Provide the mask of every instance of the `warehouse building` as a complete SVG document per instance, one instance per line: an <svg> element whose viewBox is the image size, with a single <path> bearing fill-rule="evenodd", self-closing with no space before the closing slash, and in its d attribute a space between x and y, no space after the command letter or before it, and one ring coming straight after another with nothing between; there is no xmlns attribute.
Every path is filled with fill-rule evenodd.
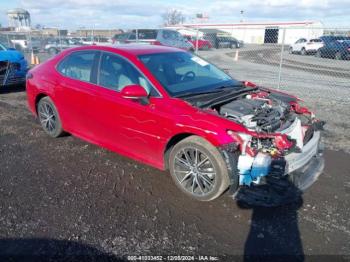
<svg viewBox="0 0 350 262"><path fill-rule="evenodd" d="M176 26L172 26L168 27L182 31L191 30L193 35L197 33L193 32L198 30L202 33L210 32L216 32L222 35L232 36L247 43L261 44L266 43L291 44L300 38L316 38L322 36L324 32L322 23L317 21L297 21L295 22L260 22L248 23L244 22L240 23L213 23L183 24Z"/></svg>

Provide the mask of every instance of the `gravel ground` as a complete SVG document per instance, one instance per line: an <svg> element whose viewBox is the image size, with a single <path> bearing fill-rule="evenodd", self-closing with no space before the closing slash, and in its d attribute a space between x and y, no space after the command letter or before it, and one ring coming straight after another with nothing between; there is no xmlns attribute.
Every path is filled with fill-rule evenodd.
<svg viewBox="0 0 350 262"><path fill-rule="evenodd" d="M350 61L336 61L332 59L317 58L312 56L291 55L284 51L283 56L283 63L280 88L303 99L306 103L315 113L318 117L327 122L324 133L326 146L330 149L337 150L341 150L350 153L350 134L348 131L350 127L350 116L349 112L350 104ZM263 45L259 46L254 45L245 47L239 50L238 62L233 60L236 55L236 50L224 49L205 51L201 51L200 55L224 69L237 79L242 80L248 80L267 87L277 88L280 56L280 47L272 45L268 46Z"/></svg>
<svg viewBox="0 0 350 262"><path fill-rule="evenodd" d="M299 254L302 262L303 255L307 255L306 261L345 261L350 255L350 171L348 163L350 157L347 153L325 150L326 168L324 173L298 203L276 208L242 208L227 194L212 202L205 203L191 200L176 188L167 172L162 172L135 162L71 136L54 139L47 137L27 109L25 93L21 88L2 91L0 100L0 256L15 254L30 254L60 256L69 260L74 255L86 255L83 259L107 255L115 259L130 255L203 255L224 256L219 260L236 261L244 254L292 255ZM335 255L328 257L321 255Z"/></svg>

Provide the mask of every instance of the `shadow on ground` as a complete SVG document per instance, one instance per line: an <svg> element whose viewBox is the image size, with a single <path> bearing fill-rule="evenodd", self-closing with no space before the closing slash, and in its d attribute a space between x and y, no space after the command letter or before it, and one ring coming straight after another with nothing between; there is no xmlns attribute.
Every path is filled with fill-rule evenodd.
<svg viewBox="0 0 350 262"><path fill-rule="evenodd" d="M25 88L25 84L21 84L21 85L2 86L0 86L0 94L14 93L21 92L25 91L26 87Z"/></svg>
<svg viewBox="0 0 350 262"><path fill-rule="evenodd" d="M122 258L117 257L113 255L105 253L91 246L72 241L40 238L30 238L26 239L16 238L11 239L0 239L0 260L3 261L72 261L127 261Z"/></svg>
<svg viewBox="0 0 350 262"><path fill-rule="evenodd" d="M235 197L239 199L237 202L238 207L242 209L252 209L252 214L250 228L244 247L244 261L304 261L304 253L298 223L298 209L303 205L303 201L301 193L290 181L284 180L283 186L276 186L274 181L267 180L267 184L259 188L259 194L252 195L252 192L244 192L244 189L238 193L243 195L249 193L249 198L245 198L240 195Z"/></svg>

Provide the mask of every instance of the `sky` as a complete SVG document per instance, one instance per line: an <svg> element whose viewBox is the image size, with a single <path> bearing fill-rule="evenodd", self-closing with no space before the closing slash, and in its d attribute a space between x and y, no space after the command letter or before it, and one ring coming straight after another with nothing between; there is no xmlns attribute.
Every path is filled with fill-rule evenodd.
<svg viewBox="0 0 350 262"><path fill-rule="evenodd" d="M185 16L187 22L192 22L196 13L206 13L209 17L208 22L233 23L240 21L241 17L240 11L243 10L243 21L247 22L260 21L320 21L327 27L339 27L350 28L350 0L246 0L242 1L230 0L185 0L169 1L163 0L85 0L0 0L0 22L3 27L8 25L6 11L13 8L24 8L30 12L33 26L40 24L47 27L59 27L69 29L88 28L125 29L158 27L162 25L162 14L171 9L180 10Z"/></svg>

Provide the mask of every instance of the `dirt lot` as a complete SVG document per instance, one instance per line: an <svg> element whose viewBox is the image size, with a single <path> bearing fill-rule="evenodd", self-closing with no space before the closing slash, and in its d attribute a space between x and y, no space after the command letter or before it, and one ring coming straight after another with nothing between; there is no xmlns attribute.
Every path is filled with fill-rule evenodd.
<svg viewBox="0 0 350 262"><path fill-rule="evenodd" d="M5 90L0 95L0 255L33 253L59 256L86 255L91 258L103 254L109 254L115 258L127 255L189 255L193 254L221 256L220 260L237 261L242 254L267 254L271 255L294 254L317 255L313 257L307 256L305 261L345 261L350 255L350 180L349 155L341 152L326 150L326 170L317 182L303 197L303 202L276 208L240 208L228 194L210 203L192 201L177 190L168 173L156 170L70 136L52 139L45 135L26 107L25 93L23 89ZM333 258L318 255L339 255Z"/></svg>

